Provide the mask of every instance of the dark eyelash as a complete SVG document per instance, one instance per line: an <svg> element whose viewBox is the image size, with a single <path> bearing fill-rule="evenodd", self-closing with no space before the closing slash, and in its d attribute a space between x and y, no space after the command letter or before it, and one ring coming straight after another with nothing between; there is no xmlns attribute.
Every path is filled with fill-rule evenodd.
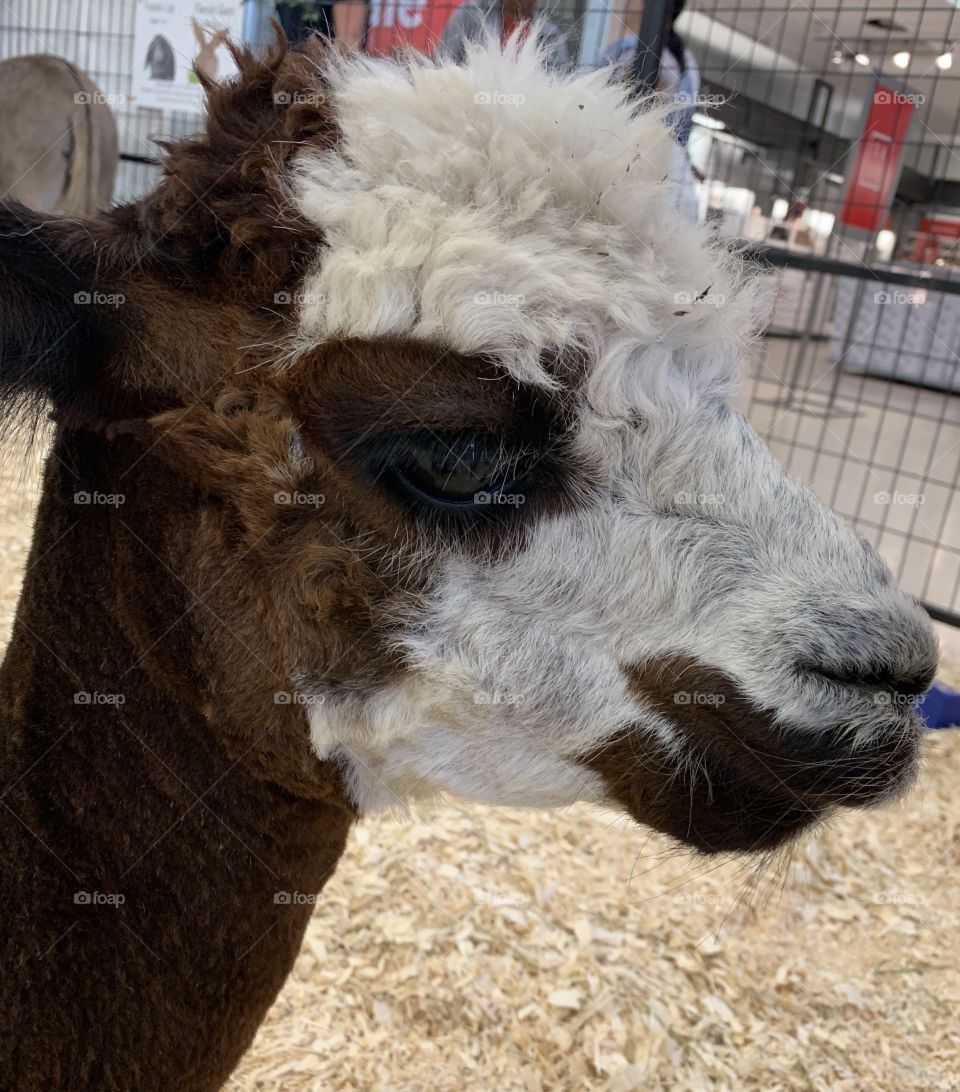
<svg viewBox="0 0 960 1092"><path fill-rule="evenodd" d="M522 483L532 488L533 471L543 454L528 443L514 442L510 436L491 431L423 429L385 435L377 438L370 452L370 468L375 478L421 515L434 519L440 512L457 519L490 517L492 512L478 512L478 506L490 503L479 499L481 494L502 496ZM477 468L477 479L471 484L470 476L472 468ZM431 472L448 469L446 478ZM459 476L467 480L459 482L460 489L454 484Z"/></svg>
<svg viewBox="0 0 960 1092"><path fill-rule="evenodd" d="M498 464L508 465L536 456L536 450L528 445L513 444L506 438L495 433L477 433L461 430L429 430L423 429L379 437L369 448L373 460L377 462L397 462L424 453L446 458L460 453L465 454L468 444L480 449L480 453L485 457L495 459Z"/></svg>

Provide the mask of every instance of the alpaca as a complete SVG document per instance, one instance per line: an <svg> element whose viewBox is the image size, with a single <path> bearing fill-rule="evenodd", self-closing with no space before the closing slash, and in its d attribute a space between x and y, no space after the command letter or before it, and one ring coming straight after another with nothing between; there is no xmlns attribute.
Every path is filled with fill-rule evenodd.
<svg viewBox="0 0 960 1092"><path fill-rule="evenodd" d="M0 147L0 193L42 211L91 215L111 202L119 158L117 126L107 98L88 76L65 59L47 54L18 56L0 61L0 100L4 105L4 139Z"/></svg>
<svg viewBox="0 0 960 1092"><path fill-rule="evenodd" d="M929 685L938 655L929 623L868 544L781 469L729 403L769 289L739 258L675 212L664 181L670 138L658 106L639 110L600 74L569 78L545 72L534 42L472 46L462 67L443 60L342 57L318 45L261 59L234 47L239 76L208 91L205 132L167 148L164 178L152 194L84 221L45 217L9 203L0 212L0 379L9 421L23 428L49 405L56 427L14 632L0 676L1 1068L7 1089L210 1092L226 1081L294 962L313 899L330 877L357 816L441 792L495 804L564 805L578 799L614 807L702 853L771 850L842 806L867 806L904 790L915 771L920 733L912 699Z"/></svg>

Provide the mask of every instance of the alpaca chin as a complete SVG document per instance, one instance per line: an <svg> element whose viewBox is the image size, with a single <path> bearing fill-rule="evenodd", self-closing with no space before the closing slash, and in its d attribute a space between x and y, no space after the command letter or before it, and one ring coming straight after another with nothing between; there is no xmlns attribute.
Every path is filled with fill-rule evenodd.
<svg viewBox="0 0 960 1092"><path fill-rule="evenodd" d="M640 728L622 734L587 758L589 766L603 777L613 798L640 822L646 823L704 852L766 850L780 844L839 807L869 807L901 794L914 782L918 765L922 725L908 702L897 703L890 692L878 689L871 704L886 711L873 719L869 735L856 724L842 724L814 733L807 728L789 727L774 711L753 704L731 678L690 658L656 658L629 671L632 687L667 717L684 743L684 759L659 751ZM682 680L683 691L664 679ZM917 686L922 691L930 680L925 677Z"/></svg>

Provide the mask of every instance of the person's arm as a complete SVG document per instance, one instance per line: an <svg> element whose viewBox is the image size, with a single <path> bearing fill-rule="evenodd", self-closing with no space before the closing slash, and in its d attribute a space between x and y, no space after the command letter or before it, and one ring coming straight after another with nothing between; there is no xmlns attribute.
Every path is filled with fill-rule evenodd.
<svg viewBox="0 0 960 1092"><path fill-rule="evenodd" d="M336 41L347 45L353 48L359 48L362 44L364 33L366 29L367 9L368 5L367 0L337 0L333 5L333 13L334 35Z"/></svg>
<svg viewBox="0 0 960 1092"><path fill-rule="evenodd" d="M450 16L441 35L438 53L459 64L464 62L466 54L466 43L470 39L472 23L471 13L466 4L461 4Z"/></svg>

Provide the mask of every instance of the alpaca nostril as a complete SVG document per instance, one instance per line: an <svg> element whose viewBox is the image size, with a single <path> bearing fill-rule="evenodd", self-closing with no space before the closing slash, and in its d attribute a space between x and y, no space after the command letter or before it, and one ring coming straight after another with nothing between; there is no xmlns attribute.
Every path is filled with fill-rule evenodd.
<svg viewBox="0 0 960 1092"><path fill-rule="evenodd" d="M848 688L885 691L908 698L919 698L927 691L935 676L935 666L902 670L890 665L820 664L805 662L797 665L801 673L815 676Z"/></svg>

